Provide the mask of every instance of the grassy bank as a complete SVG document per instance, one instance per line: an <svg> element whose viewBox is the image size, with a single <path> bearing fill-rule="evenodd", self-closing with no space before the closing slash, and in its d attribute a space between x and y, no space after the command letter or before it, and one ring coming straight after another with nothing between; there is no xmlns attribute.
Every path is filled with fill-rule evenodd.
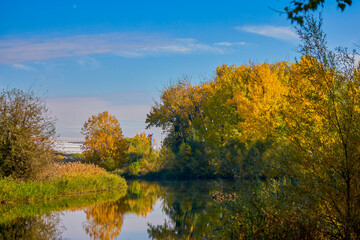
<svg viewBox="0 0 360 240"><path fill-rule="evenodd" d="M127 187L126 182L124 179L117 175L109 173L105 170L94 165L75 163L69 163L67 164L54 164L53 167L43 174L41 181L33 181L21 182L8 178L0 179L0 203L2 204L49 199L59 198L67 195L106 190L113 189L124 189Z"/></svg>

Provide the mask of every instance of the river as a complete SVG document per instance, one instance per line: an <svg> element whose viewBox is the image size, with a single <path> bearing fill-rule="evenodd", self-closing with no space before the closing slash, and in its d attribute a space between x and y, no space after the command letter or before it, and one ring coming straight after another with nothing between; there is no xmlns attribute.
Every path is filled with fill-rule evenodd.
<svg viewBox="0 0 360 240"><path fill-rule="evenodd" d="M214 192L227 190L231 191L232 183L224 181L169 181L163 182L129 181L127 192L115 192L111 191L94 194L74 196L52 201L22 204L8 207L2 211L2 218L0 222L0 239L107 239L204 239L211 238L219 227L222 208L220 204L213 200Z"/></svg>

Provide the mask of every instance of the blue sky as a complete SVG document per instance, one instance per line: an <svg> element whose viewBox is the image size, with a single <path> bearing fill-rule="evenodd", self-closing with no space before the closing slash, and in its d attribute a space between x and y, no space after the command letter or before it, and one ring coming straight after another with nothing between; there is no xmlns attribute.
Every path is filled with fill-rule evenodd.
<svg viewBox="0 0 360 240"><path fill-rule="evenodd" d="M295 50L299 42L291 23L284 14L280 14L272 9L282 10L289 1L162 1L40 1L2 1L0 11L0 87L29 89L30 87L41 95L47 97L47 103L53 114L57 119L57 133L65 137L80 137L81 126L91 115L107 110L118 118L125 136L131 136L144 131L146 114L155 100L159 98L160 91L169 81L188 76L195 82L213 78L216 67L223 64L245 64L249 62L271 62L284 60L292 61L297 54ZM352 48L360 44L360 3L356 2L343 13L337 9L335 1L328 1L323 11L324 27L331 48L341 45ZM154 132L160 141L159 130L153 129L145 132Z"/></svg>

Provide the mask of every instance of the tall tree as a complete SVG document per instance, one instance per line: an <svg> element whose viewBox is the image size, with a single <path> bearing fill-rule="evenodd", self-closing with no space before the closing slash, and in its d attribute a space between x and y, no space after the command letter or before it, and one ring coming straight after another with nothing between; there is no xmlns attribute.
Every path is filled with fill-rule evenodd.
<svg viewBox="0 0 360 240"><path fill-rule="evenodd" d="M147 116L146 122L148 128L154 126L161 127L168 132L164 142L166 156L172 159L167 159L168 168L175 171L183 176L187 175L204 176L213 171L209 159L206 157L205 144L199 137L194 126L195 119L202 115L202 105L203 101L206 96L206 90L201 86L193 85L186 79L174 84L164 90L161 96L161 102L156 102Z"/></svg>
<svg viewBox="0 0 360 240"><path fill-rule="evenodd" d="M293 67L293 76L289 84L289 106L288 111L281 113L284 117L288 136L300 149L305 149L302 165L305 171L318 182L322 193L322 207L326 216L334 221L341 237L345 239L355 238L360 233L360 211L358 207L360 203L360 180L360 151L359 147L360 137L360 67L359 62L355 60L356 52L349 53L346 49L339 48L334 52L327 49L325 36L321 29L321 22L313 17L307 16L304 28L298 30L303 43L301 49L304 56ZM292 116L296 112L296 117Z"/></svg>
<svg viewBox="0 0 360 240"><path fill-rule="evenodd" d="M171 147L174 152L177 153L182 142L186 142L192 134L193 128L193 121L200 112L201 110L201 103L203 98L203 94L200 87L196 85L192 85L186 78L169 87L164 90L161 96L161 102L156 102L147 116L146 122L148 128L155 126L157 127L161 127L169 133L165 140L165 144Z"/></svg>
<svg viewBox="0 0 360 240"><path fill-rule="evenodd" d="M216 68L216 75L214 80L201 86L205 96L201 107L202 107L201 115L197 117L195 122L196 128L203 139L214 147L219 147L224 146L234 139L238 139L240 135L238 124L241 119L240 115L237 110L237 106L233 101L234 95L242 91L244 86L242 79L243 74L247 71L249 67L244 65L239 67L233 66L223 65Z"/></svg>

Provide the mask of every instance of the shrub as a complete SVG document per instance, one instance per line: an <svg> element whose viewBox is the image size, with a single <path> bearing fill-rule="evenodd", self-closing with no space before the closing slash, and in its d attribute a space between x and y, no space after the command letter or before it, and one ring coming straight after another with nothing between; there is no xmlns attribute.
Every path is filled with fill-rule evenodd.
<svg viewBox="0 0 360 240"><path fill-rule="evenodd" d="M31 91L25 92L19 89L7 90L3 89L0 93L0 175L21 179L36 179L39 172L53 161L54 157L52 149L52 144L51 137L55 134L54 120L48 116L48 110L43 99L35 96Z"/></svg>

